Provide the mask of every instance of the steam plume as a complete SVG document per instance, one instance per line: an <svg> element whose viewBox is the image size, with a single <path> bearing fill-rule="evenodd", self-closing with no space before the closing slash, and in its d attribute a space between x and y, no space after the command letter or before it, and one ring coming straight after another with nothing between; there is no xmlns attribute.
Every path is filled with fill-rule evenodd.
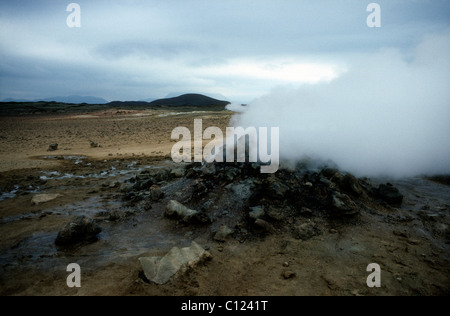
<svg viewBox="0 0 450 316"><path fill-rule="evenodd" d="M380 175L401 176L409 176L425 174L450 173L450 29L443 34L427 36L414 50L412 55L407 55L396 49L383 49L368 55L353 56L345 73L333 81L297 87L279 87L242 108L244 112L236 115L231 122L236 126L275 126L280 128L280 159L298 161L306 157L323 160L332 160L342 169L359 175L376 176Z"/></svg>

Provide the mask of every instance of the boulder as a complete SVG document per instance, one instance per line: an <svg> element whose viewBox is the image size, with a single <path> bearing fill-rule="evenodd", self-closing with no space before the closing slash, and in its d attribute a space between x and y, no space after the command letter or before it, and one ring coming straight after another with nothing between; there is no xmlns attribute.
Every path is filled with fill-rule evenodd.
<svg viewBox="0 0 450 316"><path fill-rule="evenodd" d="M341 188L347 193L351 194L352 195L358 196L362 195L364 191L360 184L358 179L352 175L351 174L347 174L341 179L340 184Z"/></svg>
<svg viewBox="0 0 450 316"><path fill-rule="evenodd" d="M360 207L347 195L342 193L336 192L334 192L331 198L331 202L334 212L335 215L344 216L350 216L358 214L360 210Z"/></svg>
<svg viewBox="0 0 450 316"><path fill-rule="evenodd" d="M98 235L101 231L100 226L95 223L92 219L86 218L85 216L81 216L76 218L71 222L66 225L58 234L55 243L58 246L72 246L78 244L92 242L96 240Z"/></svg>
<svg viewBox="0 0 450 316"><path fill-rule="evenodd" d="M160 187L157 185L152 185L150 188L149 196L152 201L158 201L164 197L164 194Z"/></svg>
<svg viewBox="0 0 450 316"><path fill-rule="evenodd" d="M401 205L403 200L403 196L396 187L389 183L385 184L383 184L379 185L377 192L378 197L387 203L394 206L399 206Z"/></svg>
<svg viewBox="0 0 450 316"><path fill-rule="evenodd" d="M191 247L182 248L174 247L163 257L143 257L139 258L145 277L151 282L161 285L165 284L175 275L195 266L197 264L211 258L211 255L195 242L192 242Z"/></svg>
<svg viewBox="0 0 450 316"><path fill-rule="evenodd" d="M172 200L167 204L164 215L167 217L179 219L183 222L188 223L205 223L210 222L209 218L205 215L198 211L190 209L185 206L177 201Z"/></svg>

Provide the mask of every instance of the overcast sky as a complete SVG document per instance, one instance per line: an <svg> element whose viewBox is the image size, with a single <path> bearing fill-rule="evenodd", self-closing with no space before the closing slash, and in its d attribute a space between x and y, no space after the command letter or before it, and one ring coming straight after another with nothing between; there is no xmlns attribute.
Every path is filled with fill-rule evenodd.
<svg viewBox="0 0 450 316"><path fill-rule="evenodd" d="M369 14L366 10L368 4L375 1L348 0L312 1L288 0L186 0L75 1L81 7L81 27L68 28L66 21L69 14L65 9L71 1L52 0L0 1L0 99L11 98L35 99L54 96L87 95L102 97L108 100L137 100L163 97L170 93L192 92L213 95L220 94L234 102L248 102L263 95L276 86L309 84L336 79L352 67L352 60L388 48L397 49L406 61L424 37L446 31L450 26L450 0L400 0L376 1L381 7L381 28L369 28L365 22Z"/></svg>

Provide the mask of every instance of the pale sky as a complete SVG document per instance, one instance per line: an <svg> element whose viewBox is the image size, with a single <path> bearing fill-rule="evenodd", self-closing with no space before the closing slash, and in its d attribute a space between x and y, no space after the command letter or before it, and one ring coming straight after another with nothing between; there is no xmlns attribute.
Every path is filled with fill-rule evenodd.
<svg viewBox="0 0 450 316"><path fill-rule="evenodd" d="M366 23L369 13L365 10L371 1L349 0L324 0L318 1L284 0L179 0L79 1L81 27L68 28L66 20L70 13L65 10L70 1L52 0L33 0L0 1L0 98L33 99L56 96L85 95L101 97L107 100L140 100L150 98L160 98L172 93L201 93L214 96L221 95L233 102L248 102L265 94L276 86L313 84L335 80L350 70L353 61L365 55L392 48L402 53L406 63L418 44L429 34L442 32L450 27L450 0L393 0L377 1L381 8L381 28L369 28Z"/></svg>

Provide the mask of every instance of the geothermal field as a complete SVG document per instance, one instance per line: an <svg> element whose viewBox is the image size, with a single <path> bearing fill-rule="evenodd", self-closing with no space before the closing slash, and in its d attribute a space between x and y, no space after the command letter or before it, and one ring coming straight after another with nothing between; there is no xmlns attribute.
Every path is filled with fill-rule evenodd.
<svg viewBox="0 0 450 316"><path fill-rule="evenodd" d="M171 158L171 131L179 125L193 130L194 119L203 119L203 128L215 126L225 130L236 113L223 109L196 108L180 110L161 108L126 110L117 108L93 112L52 114L10 115L0 116L0 295L113 295L198 296L397 295L449 295L450 190L448 177L357 177L329 161L312 163L309 159L294 163L281 160L279 170L273 174L262 174L258 163L174 163ZM70 271L65 270L73 262L81 268L81 287L68 287ZM376 263L381 270L380 287L372 286L377 279L367 267Z"/></svg>
<svg viewBox="0 0 450 316"><path fill-rule="evenodd" d="M163 310L169 315L185 311L265 311L279 313L306 310L296 297L303 296L449 296L450 292L450 4L448 0L397 1L275 0L68 1L0 1L0 296L150 296L144 310Z"/></svg>

